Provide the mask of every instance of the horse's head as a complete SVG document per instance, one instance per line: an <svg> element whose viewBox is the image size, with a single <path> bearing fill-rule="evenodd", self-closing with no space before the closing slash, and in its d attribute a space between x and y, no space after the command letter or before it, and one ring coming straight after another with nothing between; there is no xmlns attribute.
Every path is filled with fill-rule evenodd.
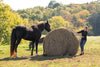
<svg viewBox="0 0 100 67"><path fill-rule="evenodd" d="M49 22L47 21L45 24L45 28L48 32L51 31Z"/></svg>

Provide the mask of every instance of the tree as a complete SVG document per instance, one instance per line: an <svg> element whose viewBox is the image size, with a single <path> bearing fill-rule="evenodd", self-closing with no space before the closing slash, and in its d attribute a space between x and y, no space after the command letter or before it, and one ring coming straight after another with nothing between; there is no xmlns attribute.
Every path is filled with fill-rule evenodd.
<svg viewBox="0 0 100 67"><path fill-rule="evenodd" d="M100 35L100 27L99 29L100 25L100 13L96 13L98 14L92 14L88 21L89 21L89 24L93 27L93 31L92 29L94 35Z"/></svg>
<svg viewBox="0 0 100 67"><path fill-rule="evenodd" d="M70 23L69 22L64 20L61 16L55 16L49 19L49 21L50 25L52 30L58 28L65 27L66 29L66 24L68 28Z"/></svg>
<svg viewBox="0 0 100 67"><path fill-rule="evenodd" d="M57 2L55 0L51 0L48 6L48 8L53 8L53 5Z"/></svg>
<svg viewBox="0 0 100 67"><path fill-rule="evenodd" d="M10 38L12 30L15 26L20 25L28 25L28 21L26 20L25 19L25 23L18 13L15 12L11 10L11 8L7 5L3 4L5 3L0 3L0 44L6 44L4 45L9 44L10 44Z"/></svg>
<svg viewBox="0 0 100 67"><path fill-rule="evenodd" d="M59 3L55 3L53 6L53 8L55 8L61 5Z"/></svg>
<svg viewBox="0 0 100 67"><path fill-rule="evenodd" d="M84 10L82 11L81 11L78 13L80 17L80 18L85 19L90 15L90 12L88 10Z"/></svg>

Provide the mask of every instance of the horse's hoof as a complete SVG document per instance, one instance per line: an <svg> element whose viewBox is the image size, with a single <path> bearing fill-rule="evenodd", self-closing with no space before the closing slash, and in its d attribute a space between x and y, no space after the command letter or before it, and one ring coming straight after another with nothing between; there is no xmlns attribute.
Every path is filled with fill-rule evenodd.
<svg viewBox="0 0 100 67"><path fill-rule="evenodd" d="M33 56L33 54L30 55Z"/></svg>
<svg viewBox="0 0 100 67"><path fill-rule="evenodd" d="M18 56L13 56L16 58L18 58Z"/></svg>

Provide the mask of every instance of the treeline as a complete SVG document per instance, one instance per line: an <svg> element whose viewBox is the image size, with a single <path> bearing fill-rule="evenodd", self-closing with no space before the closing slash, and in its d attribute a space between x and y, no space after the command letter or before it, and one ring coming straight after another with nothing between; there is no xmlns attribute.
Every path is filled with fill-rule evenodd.
<svg viewBox="0 0 100 67"><path fill-rule="evenodd" d="M30 26L34 24L38 24L39 22L43 22L47 20L48 20L51 26L52 31L53 29L62 27L75 31L77 31L81 29L86 25L88 25L89 29L88 32L89 30L89 35L100 35L100 18L99 20L100 16L100 3L96 1L94 2L83 4L73 4L65 5L58 3L55 1L54 0L50 1L50 2L46 8L38 6L38 7L31 8L15 11L10 8L10 6L3 3L2 0L0 0L0 45L3 44L10 44L10 38L12 30L15 26L20 25ZM44 31L43 34L46 34L46 31ZM22 42L24 42L23 40Z"/></svg>
<svg viewBox="0 0 100 67"><path fill-rule="evenodd" d="M19 13L22 18L26 18L29 19L29 22L33 22L35 24L41 21L45 21L49 19L53 21L50 21L54 28L56 28L56 25L58 28L60 24L63 28L62 24L66 25L67 24L62 22L64 21L60 20L62 21L61 23L57 20L60 19L58 20L62 19L68 23L70 25L65 26L68 28L72 30L77 30L82 29L82 26L83 28L86 24L89 28L89 35L100 35L100 27L99 29L100 23L100 19L99 21L100 15L99 17L100 13L100 2L97 1L89 3L81 4L73 4L65 5L58 3L54 0L53 0L47 5L49 6L45 8L43 7L37 6L39 7L30 8L22 10L18 10L17 12ZM58 19L53 19L56 18L57 18L58 16Z"/></svg>

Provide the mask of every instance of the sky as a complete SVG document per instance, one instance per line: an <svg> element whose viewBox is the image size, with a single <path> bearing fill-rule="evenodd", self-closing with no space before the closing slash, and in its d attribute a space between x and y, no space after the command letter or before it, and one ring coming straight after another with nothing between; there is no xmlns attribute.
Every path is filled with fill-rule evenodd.
<svg viewBox="0 0 100 67"><path fill-rule="evenodd" d="M10 7L14 10L24 9L28 8L32 8L36 6L40 6L47 7L49 3L51 0L4 0L4 3L10 5ZM87 3L88 1L88 3L92 1L97 1L95 0L55 0L58 2L64 4L76 3L77 4Z"/></svg>

